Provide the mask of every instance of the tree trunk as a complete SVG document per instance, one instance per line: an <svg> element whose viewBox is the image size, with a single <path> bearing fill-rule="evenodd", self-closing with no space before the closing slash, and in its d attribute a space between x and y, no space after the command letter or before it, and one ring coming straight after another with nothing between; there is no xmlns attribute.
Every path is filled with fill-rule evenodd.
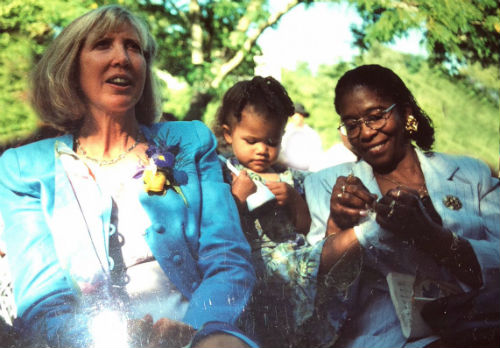
<svg viewBox="0 0 500 348"><path fill-rule="evenodd" d="M213 93L205 92L196 92L191 99L190 106L183 120L189 121L194 120L201 120L206 110L208 104L214 97Z"/></svg>
<svg viewBox="0 0 500 348"><path fill-rule="evenodd" d="M247 33L252 21L249 16L262 6L263 0L252 0L248 5L246 14L240 19L237 27L234 32L230 34L230 41L236 41L239 34L246 36L240 47L233 57L223 63L219 66L213 68L218 72L210 83L210 90L217 90L227 75L240 65L244 58L250 51L263 31L274 24L278 22L281 17L302 1L300 0L289 0L282 9L272 15L265 21L259 24L251 33ZM192 64L196 66L200 66L204 63L203 46L203 38L200 21L201 15L201 11L198 0L190 0L189 14L191 21L191 50ZM206 110L207 105L215 96L214 92L200 91L196 91L191 100L189 109L185 115L184 120L201 120Z"/></svg>
<svg viewBox="0 0 500 348"><path fill-rule="evenodd" d="M191 56L192 64L196 65L200 65L204 63L203 48L203 32L200 21L201 14L201 10L197 0L191 0L189 6L189 13L191 20Z"/></svg>
<svg viewBox="0 0 500 348"><path fill-rule="evenodd" d="M259 24L251 33L247 34L246 38L239 49L234 56L225 62L219 67L217 67L217 73L210 85L212 88L217 89L228 74L241 64L245 55L249 53L252 48L263 31L274 24L278 22L281 17L301 2L300 0L289 0L283 8L279 11L270 16L267 20ZM242 17L237 29L246 31L250 22L252 21L246 21ZM258 8L259 6L256 1L249 4L249 12L254 11L254 8ZM230 38L234 39L236 32L231 34Z"/></svg>

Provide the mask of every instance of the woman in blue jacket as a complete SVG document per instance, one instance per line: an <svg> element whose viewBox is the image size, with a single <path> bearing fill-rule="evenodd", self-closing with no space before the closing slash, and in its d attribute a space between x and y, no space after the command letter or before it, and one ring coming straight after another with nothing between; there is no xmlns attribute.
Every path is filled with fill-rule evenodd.
<svg viewBox="0 0 500 348"><path fill-rule="evenodd" d="M212 134L201 122L170 122L153 124L159 107L151 71L156 46L144 23L122 7L112 5L93 10L74 21L58 35L34 70L32 103L43 121L64 132L63 136L47 139L6 151L0 159L0 211L4 226L1 236L6 245L18 314L15 325L23 337L52 346L128 345L137 346L183 346L190 342L194 346L241 347L254 344L233 326L246 303L254 283L254 272L249 262L249 248L240 228L238 214L228 186L224 184L215 151L216 143Z"/></svg>
<svg viewBox="0 0 500 348"><path fill-rule="evenodd" d="M347 72L339 79L335 91L335 108L340 117L340 131L346 135L359 160L338 165L308 176L305 181L306 195L313 223L307 238L313 243L325 239L322 258L333 260L334 268L330 275L343 286L330 293L332 303L328 309L330 318L334 318L339 334L335 347L427 347L486 346L497 345L499 328L493 327L499 313L497 300L491 301L492 294L500 288L500 259L498 246L500 235L500 183L491 173L486 164L476 159L430 151L434 141L434 131L431 120L418 105L413 95L401 79L390 69L377 65L363 65ZM392 279L415 279L414 284L427 284L424 290L415 292L415 302L447 294L443 289L456 290L463 299L469 296L482 305L468 311L465 306L439 312L442 324L453 322L452 328L432 324L434 332L413 318L405 321L409 308L393 302L397 287L392 287ZM426 310L439 308L435 302L425 306ZM453 304L453 297L448 297L449 305ZM407 292L414 292L412 283Z"/></svg>

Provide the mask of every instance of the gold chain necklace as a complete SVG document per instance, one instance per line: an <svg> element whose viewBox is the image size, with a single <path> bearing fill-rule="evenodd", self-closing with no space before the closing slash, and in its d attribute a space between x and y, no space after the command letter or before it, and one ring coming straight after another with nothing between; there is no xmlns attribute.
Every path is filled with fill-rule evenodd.
<svg viewBox="0 0 500 348"><path fill-rule="evenodd" d="M385 180L394 184L398 186L407 188L413 190L415 190L412 188L408 185L395 180L388 177L380 176L377 177L380 179ZM416 186L418 185L419 187L417 190L418 193L421 199L422 197L428 196L428 192L426 188L425 182L422 184L412 184Z"/></svg>
<svg viewBox="0 0 500 348"><path fill-rule="evenodd" d="M116 163L120 161L125 158L125 156L137 147L137 146L140 142L140 136L138 136L137 139L134 144L130 146L127 150L120 154L116 157L108 160L99 159L88 156L87 152L86 151L82 146L78 138L75 138L75 143L77 147L77 151L78 150L81 152L82 156L91 161L95 163L99 166L111 165Z"/></svg>

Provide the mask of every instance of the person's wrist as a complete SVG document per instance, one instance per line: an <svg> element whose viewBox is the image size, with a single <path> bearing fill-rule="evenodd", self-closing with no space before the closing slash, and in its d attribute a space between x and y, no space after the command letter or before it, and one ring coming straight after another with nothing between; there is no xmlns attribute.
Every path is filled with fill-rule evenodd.
<svg viewBox="0 0 500 348"><path fill-rule="evenodd" d="M330 236L340 233L342 230L342 228L340 228L333 218L331 214L330 215L327 222L327 229L325 233L325 238L327 238Z"/></svg>
<svg viewBox="0 0 500 348"><path fill-rule="evenodd" d="M238 205L246 204L246 197L242 197L242 195L236 192L232 192L233 197L235 201L237 204Z"/></svg>
<svg viewBox="0 0 500 348"><path fill-rule="evenodd" d="M332 212L330 214L331 219L333 220L340 230L349 229L347 228L351 228L355 225L351 221L339 215Z"/></svg>

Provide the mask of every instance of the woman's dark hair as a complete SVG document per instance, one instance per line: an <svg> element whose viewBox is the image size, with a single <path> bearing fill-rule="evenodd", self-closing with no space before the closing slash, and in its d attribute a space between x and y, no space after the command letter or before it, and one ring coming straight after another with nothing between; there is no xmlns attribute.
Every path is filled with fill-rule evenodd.
<svg viewBox="0 0 500 348"><path fill-rule="evenodd" d="M294 107L293 103L285 89L278 81L271 77L266 77L256 76L250 80L239 81L226 91L222 99L222 103L217 112L213 129L214 133L219 140L220 147L223 147L225 143L223 136L223 132L222 125L228 125L231 127L235 124L241 122L242 110L248 105L252 105L258 113L267 119L279 120L285 125L289 116L294 115Z"/></svg>
<svg viewBox="0 0 500 348"><path fill-rule="evenodd" d="M424 150L430 150L434 142L434 130L431 119L420 107L417 103L413 95L400 78L390 69L377 65L363 65L345 73L339 80L336 86L334 103L336 111L340 116L340 107L344 96L352 92L355 87L362 86L371 89L381 97L389 99L396 103L400 111L404 111L404 108L409 107L418 122L418 129L413 135L407 134L410 139L414 140L419 147Z"/></svg>

